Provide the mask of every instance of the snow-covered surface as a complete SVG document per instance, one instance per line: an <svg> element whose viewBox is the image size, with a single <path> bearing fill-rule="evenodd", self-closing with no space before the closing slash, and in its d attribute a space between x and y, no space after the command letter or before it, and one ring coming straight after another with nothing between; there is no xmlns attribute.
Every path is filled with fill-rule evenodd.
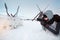
<svg viewBox="0 0 60 40"><path fill-rule="evenodd" d="M35 21L23 21L23 25L18 27L15 29L11 29L11 27L9 27L10 23L11 20L7 20L6 18L4 19L5 18L0 18L0 40L60 40L60 35L57 36L52 34L52 33L47 30L48 31L44 31L42 28L42 27L39 22ZM20 20L21 21L16 21L18 22L22 21ZM2 19L3 19L3 20L2 21ZM13 22L13 24L14 24L14 23Z"/></svg>

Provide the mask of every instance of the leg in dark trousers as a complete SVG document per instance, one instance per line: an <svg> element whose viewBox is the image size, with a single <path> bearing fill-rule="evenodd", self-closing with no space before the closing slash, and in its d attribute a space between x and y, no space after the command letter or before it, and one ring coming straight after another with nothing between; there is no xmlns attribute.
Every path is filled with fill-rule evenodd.
<svg viewBox="0 0 60 40"><path fill-rule="evenodd" d="M60 22L58 22L55 30L51 29L50 27L46 27L47 29L56 35L60 34L59 33L60 27Z"/></svg>
<svg viewBox="0 0 60 40"><path fill-rule="evenodd" d="M58 22L56 28L56 33L54 34L59 34L60 26L60 22Z"/></svg>

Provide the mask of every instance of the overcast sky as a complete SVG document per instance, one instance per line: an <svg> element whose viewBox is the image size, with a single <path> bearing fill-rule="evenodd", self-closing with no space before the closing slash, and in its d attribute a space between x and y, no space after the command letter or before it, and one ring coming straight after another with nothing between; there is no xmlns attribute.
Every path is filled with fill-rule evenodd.
<svg viewBox="0 0 60 40"><path fill-rule="evenodd" d="M47 7L47 9L46 10L52 10L52 11L56 12L57 10L58 12L60 11L60 0L0 0L0 14L6 14L6 12L5 12L5 7L4 7L4 4L6 2L7 5L8 7L9 13L11 13L14 14L16 12L16 9L17 9L18 5L20 6L19 13L18 15L25 16L25 17L31 17L31 18L34 17L36 14L38 14L39 12L38 8L36 7L36 4L38 4L41 10L44 10L45 11L44 9ZM48 7L47 6L48 6ZM32 15L32 16L31 16Z"/></svg>

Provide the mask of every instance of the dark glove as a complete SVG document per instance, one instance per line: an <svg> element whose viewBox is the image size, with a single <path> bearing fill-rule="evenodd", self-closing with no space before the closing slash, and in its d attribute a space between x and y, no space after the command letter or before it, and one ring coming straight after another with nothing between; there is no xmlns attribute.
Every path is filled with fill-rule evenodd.
<svg viewBox="0 0 60 40"><path fill-rule="evenodd" d="M38 18L37 17L37 21L42 21L42 19Z"/></svg>

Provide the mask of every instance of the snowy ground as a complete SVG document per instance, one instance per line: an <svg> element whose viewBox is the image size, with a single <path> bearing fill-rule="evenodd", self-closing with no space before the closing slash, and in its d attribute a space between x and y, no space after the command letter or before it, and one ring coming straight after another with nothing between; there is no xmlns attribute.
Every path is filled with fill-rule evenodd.
<svg viewBox="0 0 60 40"><path fill-rule="evenodd" d="M36 21L23 21L23 25L16 28L16 29L12 29L9 27L9 20L5 20L5 19L4 20L1 20L1 18L0 18L0 40L60 40L60 35L58 36L53 35L51 32L48 31L45 31L42 29L42 27L39 22ZM19 22L18 20L17 22ZM5 21L4 20L5 20ZM5 25L4 24L5 24ZM2 25L2 26L1 26Z"/></svg>

